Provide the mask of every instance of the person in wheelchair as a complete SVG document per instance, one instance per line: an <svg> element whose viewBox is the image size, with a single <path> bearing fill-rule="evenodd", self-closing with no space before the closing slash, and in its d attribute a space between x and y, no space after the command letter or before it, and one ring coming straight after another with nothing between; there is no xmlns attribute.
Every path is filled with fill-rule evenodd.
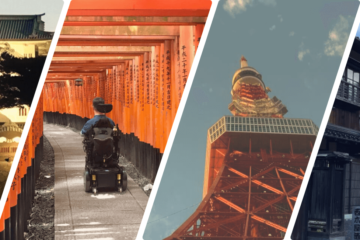
<svg viewBox="0 0 360 240"><path fill-rule="evenodd" d="M93 101L94 117L86 122L81 131L81 135L83 136L89 134L89 132L100 119L108 119L113 128L115 125L115 124L112 119L108 118L105 114L107 113L100 111L105 109L100 109L104 104L105 103L104 99L100 97L97 97L93 99ZM111 111L110 109L109 113Z"/></svg>
<svg viewBox="0 0 360 240"><path fill-rule="evenodd" d="M94 117L86 122L80 133L84 138L83 142L86 155L86 162L84 174L84 184L86 193L92 190L96 195L98 188L117 188L121 192L127 189L127 177L124 168L118 165L119 156L118 145L120 137L118 128L112 120L104 115L112 110L112 104L105 104L102 98L97 97L93 101Z"/></svg>

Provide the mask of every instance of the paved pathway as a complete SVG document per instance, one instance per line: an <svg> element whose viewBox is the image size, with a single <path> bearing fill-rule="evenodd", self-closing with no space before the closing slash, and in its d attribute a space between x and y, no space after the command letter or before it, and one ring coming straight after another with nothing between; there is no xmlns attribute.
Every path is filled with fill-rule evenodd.
<svg viewBox="0 0 360 240"><path fill-rule="evenodd" d="M135 239L147 202L148 198L141 188L128 176L128 190L120 194L119 192L100 192L95 196L91 193L84 193L83 176L85 156L82 147L82 139L80 135L69 129L60 126L49 124L44 124L44 134L47 138L54 149L55 161L55 187L54 191L55 197L55 240L76 240L81 239L118 240L131 240Z"/></svg>

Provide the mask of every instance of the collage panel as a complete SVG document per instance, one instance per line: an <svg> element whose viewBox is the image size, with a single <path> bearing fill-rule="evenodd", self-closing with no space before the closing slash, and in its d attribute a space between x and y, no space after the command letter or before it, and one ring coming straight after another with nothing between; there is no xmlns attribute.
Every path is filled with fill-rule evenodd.
<svg viewBox="0 0 360 240"><path fill-rule="evenodd" d="M0 192L2 193L9 169L14 158L18 143L22 133L36 89L54 33L55 27L60 14L63 2L58 0L55 7L46 6L42 7L40 1L36 4L31 3L32 7L26 6L16 10L12 7L8 5L0 11L0 45L1 63L0 67L1 75L1 90L0 109L1 137L0 154L1 164L9 162L8 166L1 166L1 188Z"/></svg>
<svg viewBox="0 0 360 240"><path fill-rule="evenodd" d="M145 229L138 234L146 239L284 239L287 229L309 161L319 129L339 67L348 40L359 5L357 1L307 1L297 2L275 1L224 1L219 3L176 134L168 158L161 161L166 165L160 179L154 202L147 205L151 212L148 219L144 219Z"/></svg>
<svg viewBox="0 0 360 240"><path fill-rule="evenodd" d="M359 2L354 0L326 0L294 2L275 0L174 1L60 0L6 1L6 6L0 10L0 193L0 239L102 239L106 240L119 239L294 239L298 240L333 239L341 240L360 239L360 209L358 192L360 165L358 157L360 88L360 51Z"/></svg>
<svg viewBox="0 0 360 240"><path fill-rule="evenodd" d="M353 42L350 54L346 64L331 112L326 127L310 178L292 234L292 239L297 239L301 240L310 239L343 239L350 240L360 238L360 212L359 179L360 165L359 156L360 126L359 116L360 96L359 88L360 56L360 35L358 25L357 30L356 37Z"/></svg>
<svg viewBox="0 0 360 240"><path fill-rule="evenodd" d="M140 225L172 126L203 31L211 5L211 1L183 1L179 3L175 1L130 1L126 2L112 1L92 1L72 0L69 7L61 31L46 77L44 85L11 188L9 195L17 197L16 207L6 205L5 210L10 213L10 225L5 223L4 235L11 234L12 239L135 239Z"/></svg>
<svg viewBox="0 0 360 240"><path fill-rule="evenodd" d="M38 177L37 172L40 163L34 160L35 154L41 149L42 137L42 132L40 128L42 121L29 122L33 117L29 115L36 107L37 98L35 94L44 66L55 32L56 27L64 4L63 0L56 0L51 3L47 1L25 1L19 0L11 1L5 0L0 10L0 191L1 197L0 212L1 216L0 223L0 239L24 239L24 234L26 219L30 214L30 204L24 204L25 197L34 196L34 188L30 182ZM24 138L28 138L25 150L21 153ZM25 129L31 124L29 136ZM22 161L18 165L20 153Z"/></svg>

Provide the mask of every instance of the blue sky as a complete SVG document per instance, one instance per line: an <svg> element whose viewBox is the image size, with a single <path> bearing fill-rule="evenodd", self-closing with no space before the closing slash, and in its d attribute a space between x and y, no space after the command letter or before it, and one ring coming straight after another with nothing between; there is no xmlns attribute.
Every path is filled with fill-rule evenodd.
<svg viewBox="0 0 360 240"><path fill-rule="evenodd" d="M289 112L284 116L290 118L311 118L319 127L340 63L341 59L359 4L358 0L348 1L320 0L315 1L261 0L232 0L220 2L213 21L197 71L162 179L144 236L144 240L153 239L162 239L168 236L191 215L201 201L202 195L207 129L224 115L231 115L227 107L231 100L231 80L234 73L238 68L241 55L246 57L250 66L254 67L262 74L264 83L272 89L269 97L276 96L287 106Z"/></svg>
<svg viewBox="0 0 360 240"><path fill-rule="evenodd" d="M0 13L2 15L25 15L40 14L45 13L45 16L42 17L42 19L45 23L45 31L55 31L56 25L60 16L61 11L63 6L63 0L1 0L1 4Z"/></svg>

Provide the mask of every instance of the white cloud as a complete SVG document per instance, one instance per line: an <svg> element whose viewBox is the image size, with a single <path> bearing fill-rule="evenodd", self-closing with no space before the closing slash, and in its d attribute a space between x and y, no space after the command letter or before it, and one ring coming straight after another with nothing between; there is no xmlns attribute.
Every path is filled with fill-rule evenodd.
<svg viewBox="0 0 360 240"><path fill-rule="evenodd" d="M325 43L325 47L324 51L327 56L342 56L348 39L351 26L350 25L350 21L346 18L340 15L339 19L332 30L329 33L329 37L327 41Z"/></svg>
<svg viewBox="0 0 360 240"><path fill-rule="evenodd" d="M293 31L291 32L290 32L289 36L294 36L295 34L295 32Z"/></svg>
<svg viewBox="0 0 360 240"><path fill-rule="evenodd" d="M304 56L310 53L310 50L308 49L304 50L300 50L298 54L298 58L301 62L303 60Z"/></svg>
<svg viewBox="0 0 360 240"><path fill-rule="evenodd" d="M224 10L228 11L233 17L235 13L236 14L237 14L247 10L247 7L251 7L256 2L260 3L267 6L275 6L276 4L276 0L226 0L223 6Z"/></svg>
<svg viewBox="0 0 360 240"><path fill-rule="evenodd" d="M305 46L303 42L302 42L300 46L299 47L298 58L301 62L305 56L306 55L310 53L310 50L305 48Z"/></svg>
<svg viewBox="0 0 360 240"><path fill-rule="evenodd" d="M270 27L269 30L272 31L277 27L274 25Z"/></svg>
<svg viewBox="0 0 360 240"><path fill-rule="evenodd" d="M283 19L281 15L278 15L279 21L282 22L283 22Z"/></svg>
<svg viewBox="0 0 360 240"><path fill-rule="evenodd" d="M236 14L234 13L239 13L243 11L246 11L248 5L252 6L253 0L227 0L224 4L223 6L225 10L229 12L232 15Z"/></svg>

